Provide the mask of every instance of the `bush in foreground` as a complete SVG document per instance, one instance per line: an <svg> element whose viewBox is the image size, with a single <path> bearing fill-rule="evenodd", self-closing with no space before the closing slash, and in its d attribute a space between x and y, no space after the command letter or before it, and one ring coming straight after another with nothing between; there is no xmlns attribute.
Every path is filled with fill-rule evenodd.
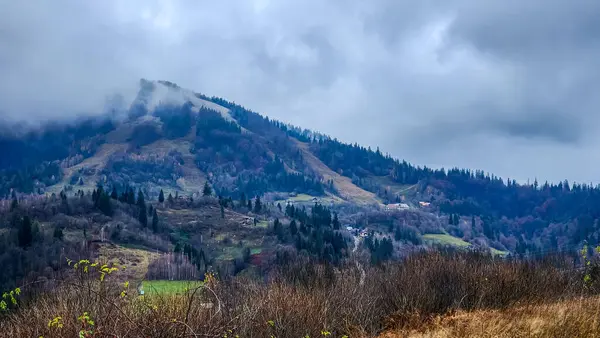
<svg viewBox="0 0 600 338"><path fill-rule="evenodd" d="M519 261L499 260L487 255L462 253L448 254L428 252L414 255L401 262L364 269L356 262L338 269L301 260L293 265L280 268L273 272L267 282L238 278L221 282L209 273L201 286L193 287L184 294L138 296L135 288L125 281L118 281L118 270L103 274L101 268L122 269L86 262L79 264L73 276L29 300L25 299L5 312L0 321L0 333L12 337L51 337L76 336L81 332L90 336L145 337L181 337L186 336L233 337L312 337L375 336L386 329L411 330L426 327L437 316L462 311L517 308L572 298L593 289L584 285L581 273L573 270L566 260L557 258L543 261Z"/></svg>

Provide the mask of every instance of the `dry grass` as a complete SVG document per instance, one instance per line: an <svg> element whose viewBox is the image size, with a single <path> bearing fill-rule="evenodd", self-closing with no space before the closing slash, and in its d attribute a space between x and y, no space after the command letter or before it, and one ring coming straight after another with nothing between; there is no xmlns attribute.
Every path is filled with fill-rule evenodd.
<svg viewBox="0 0 600 338"><path fill-rule="evenodd" d="M129 248L113 244L101 244L99 250L99 258L101 261L114 262L127 267L126 269L119 274L120 279L133 281L142 280L147 273L149 264L160 256L158 253L146 250Z"/></svg>
<svg viewBox="0 0 600 338"><path fill-rule="evenodd" d="M96 183L99 179L98 173L106 166L110 157L117 152L124 151L127 149L127 144L104 144L99 149L94 156L90 157L75 165L64 169L63 181L47 188L47 193L59 193L69 182L73 174L77 173L81 169L87 169L92 170L95 174L88 177L84 177L84 186L77 186L77 188L85 191L90 190L90 191L96 188Z"/></svg>
<svg viewBox="0 0 600 338"><path fill-rule="evenodd" d="M190 140L182 139L173 140L161 139L142 148L141 152L148 155L153 154L157 156L163 156L171 151L178 151L181 155L184 162L180 168L184 176L177 179L177 184L179 188L187 194L198 193L201 191L206 181L206 174L199 170L195 162L195 156L189 151L193 144ZM167 195L170 193L175 194L175 190L167 186L161 187Z"/></svg>
<svg viewBox="0 0 600 338"><path fill-rule="evenodd" d="M101 336L138 337L228 336L253 337L321 337L323 331L330 332L330 337L375 337L385 331L384 337L460 337L464 336L483 337L499 336L512 337L578 337L599 335L598 316L600 309L600 300L591 296L581 299L583 289L580 274L565 271L561 260L538 262L505 261L474 254L457 254L423 253L411 257L401 263L365 269L366 280L362 285L360 267L353 263L340 269L314 264L297 257L290 257L293 263L273 271L268 282L240 278L218 281L209 277L204 285L183 295L162 295L138 297L133 291L124 297L118 296L124 285L100 283L96 275L90 274L90 279L59 284L0 317L0 332L9 337L51 337L76 336L82 325L76 318L87 311L95 322L94 330ZM48 321L60 315L65 323L62 328L48 327Z"/></svg>
<svg viewBox="0 0 600 338"><path fill-rule="evenodd" d="M600 297L588 297L547 304L520 306L503 310L482 310L470 312L462 311L452 314L435 317L431 321L424 324L421 322L420 327L388 332L379 337L384 338L398 338L402 337L413 338L494 337L546 337L551 338L566 337L600 337Z"/></svg>
<svg viewBox="0 0 600 338"><path fill-rule="evenodd" d="M310 151L307 144L296 140L299 149L302 151L302 155L307 164L320 175L322 176L325 181L332 180L335 188L342 198L362 204L378 204L380 202L376 195L361 188L352 183L351 179L335 172L328 167L314 155Z"/></svg>

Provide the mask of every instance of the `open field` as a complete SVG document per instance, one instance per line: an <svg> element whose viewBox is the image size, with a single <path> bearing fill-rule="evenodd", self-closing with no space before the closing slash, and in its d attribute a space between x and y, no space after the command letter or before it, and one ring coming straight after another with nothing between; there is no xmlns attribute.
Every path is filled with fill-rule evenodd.
<svg viewBox="0 0 600 338"><path fill-rule="evenodd" d="M471 246L471 244L459 238L452 236L448 234L425 234L422 236L425 241L435 243L435 244L446 245L464 248Z"/></svg>
<svg viewBox="0 0 600 338"><path fill-rule="evenodd" d="M197 287L202 285L202 281L182 281L172 280L174 281L166 280L144 280L142 284L145 294L150 294L148 295L157 294L172 295L185 293L186 291Z"/></svg>
<svg viewBox="0 0 600 338"><path fill-rule="evenodd" d="M465 241L460 238L447 234L425 234L421 237L427 242L431 244L435 244L463 248L467 248L472 246L471 244ZM509 252L499 250L494 248L490 248L492 255L499 256L505 256L509 254Z"/></svg>

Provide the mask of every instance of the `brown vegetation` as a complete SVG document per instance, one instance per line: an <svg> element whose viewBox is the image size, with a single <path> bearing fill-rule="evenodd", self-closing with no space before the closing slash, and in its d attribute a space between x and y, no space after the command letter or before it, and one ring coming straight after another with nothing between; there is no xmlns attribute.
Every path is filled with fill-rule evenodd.
<svg viewBox="0 0 600 338"><path fill-rule="evenodd" d="M574 299L546 304L527 305L501 310L460 311L452 314L438 316L426 323L421 323L419 328L409 328L398 330L392 330L380 336L382 338L407 338L496 337L500 338L517 337L600 337L600 323L598 319L600 315L600 297L582 297Z"/></svg>
<svg viewBox="0 0 600 338"><path fill-rule="evenodd" d="M92 271L85 279L65 282L12 309L0 319L0 332L12 337L51 337L76 335L84 324L76 319L86 311L94 321L92 330L100 336L139 337L209 336L248 337L319 337L325 335L333 337L373 337L387 330L403 335L414 334L436 337L450 336L459 337L473 331L472 336L481 336L478 324L503 330L512 317L520 318L504 336L523 330L523 336L592 336L598 333L597 321L593 319L598 312L600 301L589 296L592 288L584 286L582 274L572 269L563 258L535 262L499 260L478 254L445 254L430 252L411 256L402 262L366 269L366 281L361 283L361 266L352 264L337 270L333 267L313 264L298 257L291 257L294 262L272 272L267 283L239 277L219 281L209 276L204 286L189 291L186 296L164 295L139 297L130 286L126 297L119 294L125 287L122 283L107 287L113 275L102 283ZM47 324L57 316L61 317L62 328ZM571 307L580 311L557 311ZM539 317L543 324L532 323Z"/></svg>

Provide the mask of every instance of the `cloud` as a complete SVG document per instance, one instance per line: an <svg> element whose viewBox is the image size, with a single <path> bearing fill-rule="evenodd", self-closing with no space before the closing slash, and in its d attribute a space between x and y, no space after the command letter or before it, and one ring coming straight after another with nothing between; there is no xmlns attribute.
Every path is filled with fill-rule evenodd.
<svg viewBox="0 0 600 338"><path fill-rule="evenodd" d="M600 2L587 0L570 3L560 0L503 1L447 0L298 1L240 0L223 2L182 0L78 1L49 2L0 0L0 112L5 118L38 120L64 118L83 113L99 113L108 97L118 91L129 97L139 78L165 79L206 94L222 96L281 120L325 132L346 141L377 147L418 164L478 168L516 179L599 181L594 169L600 162L595 150L600 144L594 128L599 121L600 91L600 24L596 18Z"/></svg>

